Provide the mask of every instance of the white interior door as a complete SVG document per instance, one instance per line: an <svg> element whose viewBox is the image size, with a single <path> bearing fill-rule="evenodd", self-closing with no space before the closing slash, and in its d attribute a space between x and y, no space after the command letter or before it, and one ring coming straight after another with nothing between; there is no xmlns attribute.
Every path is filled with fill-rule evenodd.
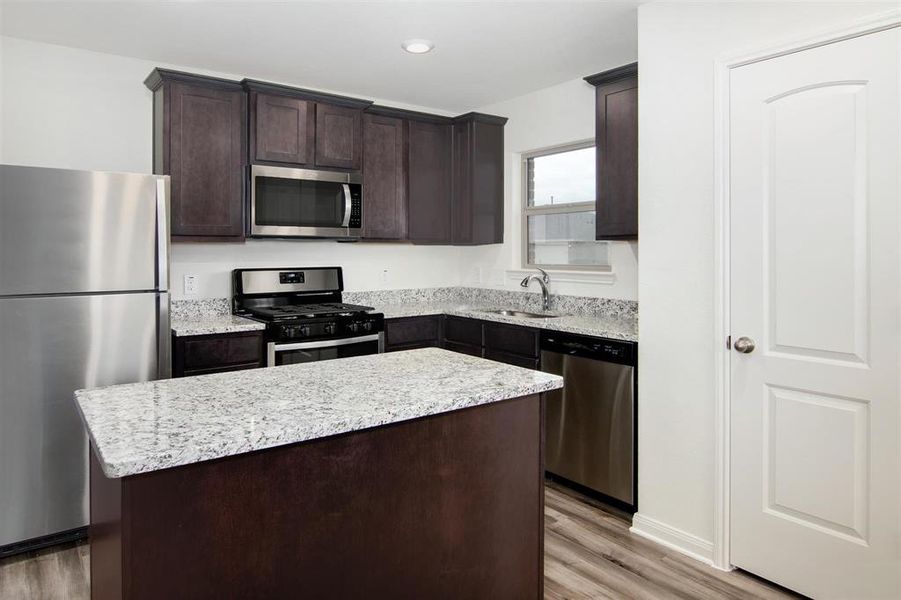
<svg viewBox="0 0 901 600"><path fill-rule="evenodd" d="M899 136L899 58L901 39L896 28L732 69L730 84L731 337L731 561L737 566L816 598L901 598L899 583L899 348ZM757 347L745 355L739 348L749 349L742 336L752 339Z"/></svg>

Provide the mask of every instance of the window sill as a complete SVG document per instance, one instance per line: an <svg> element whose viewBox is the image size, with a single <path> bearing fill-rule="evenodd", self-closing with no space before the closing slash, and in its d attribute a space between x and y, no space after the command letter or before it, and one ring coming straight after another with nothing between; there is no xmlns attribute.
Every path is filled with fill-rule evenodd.
<svg viewBox="0 0 901 600"><path fill-rule="evenodd" d="M596 270L585 271L562 269L555 270L552 268L544 270L550 275L552 283L556 282L565 283L575 283L591 285L613 285L616 281L616 276L612 268L608 267ZM505 271L506 281L518 283L526 276L532 274L537 274L537 269L510 269Z"/></svg>

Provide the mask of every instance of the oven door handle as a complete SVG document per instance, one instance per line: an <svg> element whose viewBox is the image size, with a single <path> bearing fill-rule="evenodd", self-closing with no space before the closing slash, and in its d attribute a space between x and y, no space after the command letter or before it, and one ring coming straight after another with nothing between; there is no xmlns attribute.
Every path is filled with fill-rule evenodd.
<svg viewBox="0 0 901 600"><path fill-rule="evenodd" d="M269 344L275 351L283 351L313 349L317 349L335 347L373 341L379 341L381 335L377 334L348 338L303 342L284 344L278 344L273 342Z"/></svg>
<svg viewBox="0 0 901 600"><path fill-rule="evenodd" d="M349 227L350 223L352 208L352 198L349 184L342 184L344 199L344 214L342 224L341 226L345 228Z"/></svg>
<svg viewBox="0 0 901 600"><path fill-rule="evenodd" d="M335 347L368 342L377 341L379 345L378 354L384 351L383 333L379 333L370 335L330 340L324 340L305 342L279 344L271 341L267 345L267 366L272 367L276 365L276 353L281 351L304 350Z"/></svg>

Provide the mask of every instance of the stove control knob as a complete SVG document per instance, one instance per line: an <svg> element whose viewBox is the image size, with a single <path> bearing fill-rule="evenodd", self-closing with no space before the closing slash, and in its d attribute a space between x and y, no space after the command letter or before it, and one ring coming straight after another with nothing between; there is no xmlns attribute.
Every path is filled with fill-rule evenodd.
<svg viewBox="0 0 901 600"><path fill-rule="evenodd" d="M307 337L310 332L309 326L299 326L294 328L293 329L293 337Z"/></svg>
<svg viewBox="0 0 901 600"><path fill-rule="evenodd" d="M371 331L373 327L373 323L371 321L367 321L362 323L363 330L369 332L367 331Z"/></svg>
<svg viewBox="0 0 901 600"><path fill-rule="evenodd" d="M351 332L355 333L359 331L360 330L360 326L361 324L356 322L352 322L348 324L348 330Z"/></svg>
<svg viewBox="0 0 901 600"><path fill-rule="evenodd" d="M328 323L324 325L324 333L328 335L331 335L335 333L335 324L333 323Z"/></svg>

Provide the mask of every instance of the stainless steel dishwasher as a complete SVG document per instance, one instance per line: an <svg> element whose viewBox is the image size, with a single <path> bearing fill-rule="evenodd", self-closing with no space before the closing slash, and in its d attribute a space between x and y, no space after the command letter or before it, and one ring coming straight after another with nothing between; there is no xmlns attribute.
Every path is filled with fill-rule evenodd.
<svg viewBox="0 0 901 600"><path fill-rule="evenodd" d="M636 470L636 343L545 331L541 339L541 367L543 371L560 375L564 378L564 389L549 392L546 397L546 470L552 475L596 493L633 512L637 507L635 474Z"/></svg>

